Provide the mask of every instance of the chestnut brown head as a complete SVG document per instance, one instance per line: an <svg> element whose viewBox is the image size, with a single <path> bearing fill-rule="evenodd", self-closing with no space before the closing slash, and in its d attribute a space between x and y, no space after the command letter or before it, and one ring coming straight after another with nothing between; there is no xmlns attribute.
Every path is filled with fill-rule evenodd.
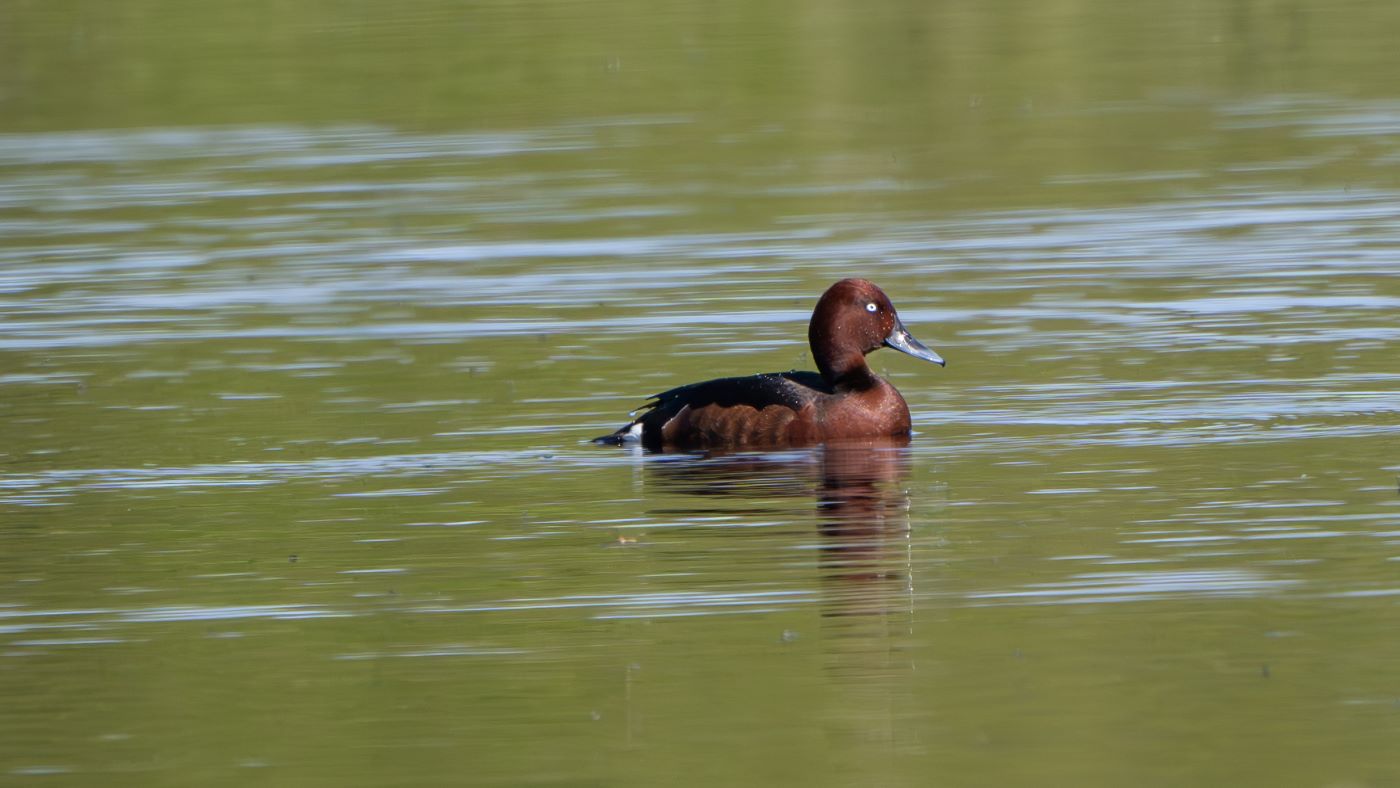
<svg viewBox="0 0 1400 788"><path fill-rule="evenodd" d="M921 359L945 366L944 360L936 353L913 337L903 324L887 295L872 282L862 279L843 279L827 289L818 302L809 325L809 342L818 367L825 379L833 385L854 374L869 374L864 359L867 353L887 346Z"/></svg>

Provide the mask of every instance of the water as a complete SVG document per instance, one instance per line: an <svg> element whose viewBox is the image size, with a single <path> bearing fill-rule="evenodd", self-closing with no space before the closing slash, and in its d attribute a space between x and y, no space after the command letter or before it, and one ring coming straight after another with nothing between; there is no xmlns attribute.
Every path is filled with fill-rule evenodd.
<svg viewBox="0 0 1400 788"><path fill-rule="evenodd" d="M1397 306L1400 300L1400 106L1393 98L1395 8L1359 2L1131 10L1116 4L752 5L310 5L14 4L3 27L0 132L0 782L21 785L518 785L1400 785L1400 488ZM660 389L714 375L809 367L804 324L820 291L847 274L881 283L914 333L950 360L945 370L888 352L870 358L909 400L917 434L910 444L722 456L653 456L587 444Z"/></svg>

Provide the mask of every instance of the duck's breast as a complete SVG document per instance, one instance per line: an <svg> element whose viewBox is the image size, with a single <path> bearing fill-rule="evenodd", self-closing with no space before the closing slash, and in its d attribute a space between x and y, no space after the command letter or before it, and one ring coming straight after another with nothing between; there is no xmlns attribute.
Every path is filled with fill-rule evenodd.
<svg viewBox="0 0 1400 788"><path fill-rule="evenodd" d="M877 377L878 384L866 390L841 392L822 399L817 417L822 440L909 435L911 428L910 411L902 396L891 384Z"/></svg>

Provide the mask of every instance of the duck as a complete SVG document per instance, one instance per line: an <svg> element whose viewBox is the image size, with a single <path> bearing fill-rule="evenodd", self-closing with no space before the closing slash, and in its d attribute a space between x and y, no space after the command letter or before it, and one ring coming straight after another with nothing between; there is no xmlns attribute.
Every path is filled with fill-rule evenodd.
<svg viewBox="0 0 1400 788"><path fill-rule="evenodd" d="M907 403L895 387L870 369L865 356L884 346L945 367L945 359L911 335L885 292L868 279L846 278L830 286L816 302L808 328L808 340L818 371L791 371L722 378L687 384L653 395L629 423L593 441L609 445L639 444L650 451L797 447L849 440L910 437L911 419Z"/></svg>

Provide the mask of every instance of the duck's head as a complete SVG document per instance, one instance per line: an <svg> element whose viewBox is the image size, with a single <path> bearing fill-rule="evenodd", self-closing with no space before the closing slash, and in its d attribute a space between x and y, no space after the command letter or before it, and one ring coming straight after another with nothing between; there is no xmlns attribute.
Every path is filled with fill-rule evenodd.
<svg viewBox="0 0 1400 788"><path fill-rule="evenodd" d="M833 385L853 375L868 375L869 371L864 359L865 355L882 347L890 347L915 357L944 366L946 362L935 352L913 337L903 324L888 296L877 286L868 280L851 278L839 281L826 290L816 305L809 327L809 340L814 358L824 378Z"/></svg>

